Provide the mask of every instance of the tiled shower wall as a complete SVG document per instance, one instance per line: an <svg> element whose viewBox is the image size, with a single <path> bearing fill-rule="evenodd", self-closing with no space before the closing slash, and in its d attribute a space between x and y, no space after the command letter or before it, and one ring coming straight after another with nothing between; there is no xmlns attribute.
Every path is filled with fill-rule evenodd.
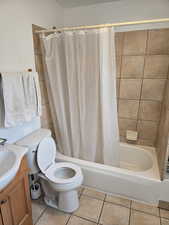
<svg viewBox="0 0 169 225"><path fill-rule="evenodd" d="M40 86L42 98L42 115L41 119L42 127L44 128L48 128L52 130L53 130L53 126L52 122L50 109L49 104L49 102L47 94L47 90L44 77L44 72L42 56L42 51L41 51L39 35L34 33L35 30L38 30L45 29L35 25L32 25L33 37L34 50L35 60L35 64L36 70L38 73L40 82Z"/></svg>
<svg viewBox="0 0 169 225"><path fill-rule="evenodd" d="M155 146L156 142L161 114L162 104L167 79L169 64L169 29L159 29L155 30L148 30L116 33L116 46L117 68L117 90L118 106L119 128L121 140L125 142L126 129L138 131L138 136L139 136L137 144L141 144Z"/></svg>
<svg viewBox="0 0 169 225"><path fill-rule="evenodd" d="M167 150L169 127L169 80L166 78L169 78L169 29L161 29L157 30L150 30L126 32L116 33L116 46L117 68L117 75L116 79L117 83L117 89L118 111L120 136L122 141L126 141L125 137L127 129L138 131L139 137L137 144L152 145L157 146L157 153L161 177L164 178L165 163L168 155ZM41 121L43 126L41 127L53 129L49 104L49 98L48 100L46 85L44 79L44 74L42 56L38 34L33 34L36 69L39 75L42 98L43 109ZM33 31L43 28L33 25Z"/></svg>
<svg viewBox="0 0 169 225"><path fill-rule="evenodd" d="M125 141L126 130L137 130L139 137L137 144L156 145L158 131L161 114L162 102L164 95L164 91L167 79L169 63L169 29L159 29L155 30L148 30L116 33L116 46L117 68L117 90L118 106L119 128L121 139L121 141ZM42 121L42 126L46 128L53 128L52 123L46 87L44 79L44 74L42 60L42 54L40 46L39 36L37 34L33 34L36 69L39 75L42 95L43 110ZM43 28L40 27L33 24L33 31Z"/></svg>

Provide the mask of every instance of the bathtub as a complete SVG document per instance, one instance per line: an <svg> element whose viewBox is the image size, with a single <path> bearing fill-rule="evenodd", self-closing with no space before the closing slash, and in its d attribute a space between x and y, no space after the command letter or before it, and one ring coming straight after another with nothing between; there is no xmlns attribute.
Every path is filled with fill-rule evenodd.
<svg viewBox="0 0 169 225"><path fill-rule="evenodd" d="M84 176L84 185L97 189L103 192L125 197L131 199L149 203L154 205L158 204L160 197L161 183L158 166L156 155L155 148L146 146L138 146L120 143L119 152L120 150L120 166L118 167L109 166L93 162L82 160L75 158L69 157L57 152L57 161L62 161L71 162L76 164L80 166L83 172Z"/></svg>

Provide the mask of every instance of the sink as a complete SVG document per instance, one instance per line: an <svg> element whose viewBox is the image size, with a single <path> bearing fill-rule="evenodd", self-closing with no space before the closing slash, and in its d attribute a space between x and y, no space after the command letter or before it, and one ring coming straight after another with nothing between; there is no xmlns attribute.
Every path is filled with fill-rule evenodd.
<svg viewBox="0 0 169 225"><path fill-rule="evenodd" d="M0 146L0 191L3 189L12 181L16 174L19 169L21 161L24 155L27 153L28 149L25 147L14 145L7 144L3 146Z"/></svg>

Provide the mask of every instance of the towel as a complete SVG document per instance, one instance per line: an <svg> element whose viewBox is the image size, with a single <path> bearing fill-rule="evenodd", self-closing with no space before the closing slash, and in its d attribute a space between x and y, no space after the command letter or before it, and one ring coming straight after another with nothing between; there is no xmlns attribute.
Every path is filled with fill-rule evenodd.
<svg viewBox="0 0 169 225"><path fill-rule="evenodd" d="M4 127L14 127L30 121L34 118L41 115L41 97L39 83L38 78L38 74L33 72L15 72L17 73L11 72L13 73L1 73L2 87L2 92L5 112L5 116Z"/></svg>
<svg viewBox="0 0 169 225"><path fill-rule="evenodd" d="M25 111L26 121L31 121L33 117L40 116L41 114L41 96L39 84L38 75L37 73L29 72L25 73L24 72L22 78L23 80L23 87L25 99Z"/></svg>

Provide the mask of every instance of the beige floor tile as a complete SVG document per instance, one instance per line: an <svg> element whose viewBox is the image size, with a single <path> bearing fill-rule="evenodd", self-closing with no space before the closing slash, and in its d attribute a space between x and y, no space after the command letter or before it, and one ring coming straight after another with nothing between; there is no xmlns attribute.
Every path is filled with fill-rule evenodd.
<svg viewBox="0 0 169 225"><path fill-rule="evenodd" d="M42 200L35 200L37 201L32 201L32 214L33 224L35 224L39 218L46 208L46 206L43 202Z"/></svg>
<svg viewBox="0 0 169 225"><path fill-rule="evenodd" d="M160 209L160 215L162 218L166 218L169 219L169 210Z"/></svg>
<svg viewBox="0 0 169 225"><path fill-rule="evenodd" d="M84 187L82 186L78 188L78 194L81 195L84 189Z"/></svg>
<svg viewBox="0 0 169 225"><path fill-rule="evenodd" d="M167 219L161 218L161 225L169 225L169 220Z"/></svg>
<svg viewBox="0 0 169 225"><path fill-rule="evenodd" d="M140 212L138 211L132 210L131 215L130 221L130 225L160 225L160 217L155 216L143 213L144 212Z"/></svg>
<svg viewBox="0 0 169 225"><path fill-rule="evenodd" d="M80 206L78 210L73 214L79 216L80 216L80 217L88 219L94 222L98 222L98 221L102 207L103 203L103 201L85 196L82 195L80 201Z"/></svg>
<svg viewBox="0 0 169 225"><path fill-rule="evenodd" d="M96 225L96 223L92 222L89 221L79 217L73 216L72 216L69 221L67 225Z"/></svg>
<svg viewBox="0 0 169 225"><path fill-rule="evenodd" d="M146 204L134 201L132 201L131 208L137 210L147 213L157 216L159 216L159 209L158 207Z"/></svg>
<svg viewBox="0 0 169 225"><path fill-rule="evenodd" d="M109 203L105 202L104 205L102 213L100 220L100 224L109 225L128 225L129 221L129 219L130 209L117 205L116 205Z"/></svg>
<svg viewBox="0 0 169 225"><path fill-rule="evenodd" d="M63 213L55 209L49 208L47 208L43 215L40 218L36 225L65 225L68 220L70 216L70 214Z"/></svg>
<svg viewBox="0 0 169 225"><path fill-rule="evenodd" d="M117 204L127 207L131 207L130 206L131 201L127 199L125 199L121 197L114 196L110 195L107 195L105 201Z"/></svg>
<svg viewBox="0 0 169 225"><path fill-rule="evenodd" d="M98 199L103 200L104 200L105 196L105 194L103 193L90 188L85 188L83 191L83 195L84 195Z"/></svg>

